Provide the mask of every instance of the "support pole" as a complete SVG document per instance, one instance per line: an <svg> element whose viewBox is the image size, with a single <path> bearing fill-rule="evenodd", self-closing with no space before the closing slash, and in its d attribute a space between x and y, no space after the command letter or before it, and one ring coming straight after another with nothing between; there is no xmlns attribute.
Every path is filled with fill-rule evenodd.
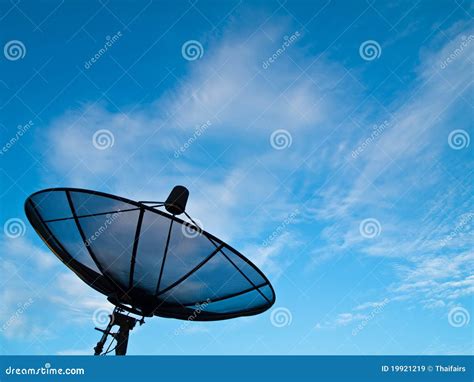
<svg viewBox="0 0 474 382"><path fill-rule="evenodd" d="M121 313L122 309L116 307L111 315L109 315L110 319L106 329L94 328L103 333L101 338L94 348L94 355L104 355L109 352L103 353L104 346L109 336L112 336L116 340L115 353L117 355L126 355L128 344L129 333L134 328L137 321L140 321L133 317L125 315ZM111 330L114 325L118 325L119 329L117 333L112 333ZM142 319L140 323L141 325L144 321Z"/></svg>

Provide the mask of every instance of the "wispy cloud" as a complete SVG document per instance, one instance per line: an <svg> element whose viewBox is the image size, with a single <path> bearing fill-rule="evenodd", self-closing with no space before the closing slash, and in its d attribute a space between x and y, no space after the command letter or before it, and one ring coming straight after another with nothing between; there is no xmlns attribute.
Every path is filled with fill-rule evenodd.
<svg viewBox="0 0 474 382"><path fill-rule="evenodd" d="M469 184L469 166L461 162L455 163L446 161L450 149L447 141L449 133L453 128L448 122L468 107L467 97L472 88L472 46L456 56L447 67L441 68L440 63L454 51L473 31L460 24L449 31L451 38L450 42L423 51L418 71L417 85L409 95L386 107L387 114L371 123L376 126L386 118L389 124L365 149L356 159L344 154L339 167L324 185L316 190L313 206L309 207L313 219L323 219L328 223L321 233L327 244L316 250L316 262L333 258L336 254L357 252L364 255L397 260L389 262L395 279L383 290L389 301L396 303L413 304L429 309L445 309L453 306L461 299L473 295L474 254L472 248L474 243L470 220L473 199ZM343 326L365 319L363 311L376 308L380 302L367 302L355 306L346 313L338 313L319 324L318 328ZM374 217L381 223L381 233L374 239L363 238L358 231L360 222L367 217ZM459 178L453 175L453 169L466 176ZM441 186L448 179L451 186Z"/></svg>
<svg viewBox="0 0 474 382"><path fill-rule="evenodd" d="M317 323L314 329L325 329L332 328L332 329L343 326L347 326L354 323L362 321L368 318L368 316L364 314L358 313L353 313L348 312L344 313L340 313L332 320L328 320L322 323Z"/></svg>
<svg viewBox="0 0 474 382"><path fill-rule="evenodd" d="M59 274L55 281L55 285L58 292L48 297L54 304L61 306L61 314L68 318L69 321L77 323L88 324L95 324L94 319L94 313L99 311L102 312L112 312L113 306L100 294L85 285L83 281L78 278L73 272Z"/></svg>
<svg viewBox="0 0 474 382"><path fill-rule="evenodd" d="M345 104L336 101L339 90L334 86L340 82L347 82L345 69L321 55L317 58L307 53L311 39L305 39L304 33L268 70L262 67L263 60L279 46L278 42L293 32L287 19L281 19L279 23L268 23L257 33L248 32L248 38L243 40L241 25L230 24L223 34L210 39L203 58L189 64L189 73L179 77L170 74L176 85L154 101L139 107L124 107L119 111L110 111L104 104L86 104L59 117L42 133L51 144L47 156L54 171L46 181L55 184L101 189L138 199L151 199L164 198L174 184L185 184L192 191L188 210L204 224L204 228L226 239L236 238L240 240L249 235L245 225L251 219L254 234L257 238L268 222L280 222L296 204L290 189L282 186L281 172L290 174L296 163L300 163L305 149L295 149L282 153L272 147L269 140L272 132L283 128L295 137L294 147L308 147L308 139L297 139L305 134L321 134L329 128L331 110L346 108ZM94 133L101 129L113 134L113 145L99 151L93 144ZM174 158L174 152L187 142L197 127L209 121L210 125L179 158Z"/></svg>
<svg viewBox="0 0 474 382"><path fill-rule="evenodd" d="M33 244L25 237L19 237L14 239L4 238L2 244L3 250L12 257L17 256L17 262L31 263L38 267L39 270L46 271L58 265L57 262L50 252L38 247Z"/></svg>

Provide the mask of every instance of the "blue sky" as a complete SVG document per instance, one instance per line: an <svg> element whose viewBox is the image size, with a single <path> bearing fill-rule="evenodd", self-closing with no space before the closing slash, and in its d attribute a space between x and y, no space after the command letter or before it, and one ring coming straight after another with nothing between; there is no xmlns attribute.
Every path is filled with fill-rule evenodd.
<svg viewBox="0 0 474 382"><path fill-rule="evenodd" d="M67 186L100 190L139 200L162 200L175 184L185 184L191 192L188 210L208 231L228 241L262 268L276 288L277 300L273 309L258 316L213 323L193 323L155 318L133 332L129 354L473 354L472 324L474 282L472 162L472 68L474 33L469 1L433 1L329 1L287 2L253 1L113 2L1 1L0 6L0 43L4 49L0 61L1 200L2 204L0 354L90 354L99 334L91 328L109 307L105 298L83 284L49 252L27 221L22 206L29 194L46 187Z"/></svg>

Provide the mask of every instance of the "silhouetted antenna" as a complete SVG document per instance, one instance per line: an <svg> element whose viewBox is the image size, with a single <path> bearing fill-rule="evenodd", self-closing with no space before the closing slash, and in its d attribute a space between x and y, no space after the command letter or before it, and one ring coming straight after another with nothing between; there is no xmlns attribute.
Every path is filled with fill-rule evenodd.
<svg viewBox="0 0 474 382"><path fill-rule="evenodd" d="M129 334L137 323L144 324L144 317L156 316L196 321L214 321L258 314L270 308L275 300L274 290L267 278L254 264L232 247L202 229L185 211L189 192L184 186L175 186L165 202L143 201L138 202L101 192L71 188L46 189L33 194L25 202L26 215L38 234L60 260L88 285L105 295L115 308L105 329L95 328L103 333L94 350L95 355L107 354L113 351L118 355L126 354ZM183 213L190 221L184 221L176 216ZM104 347L109 337L113 340L104 352Z"/></svg>

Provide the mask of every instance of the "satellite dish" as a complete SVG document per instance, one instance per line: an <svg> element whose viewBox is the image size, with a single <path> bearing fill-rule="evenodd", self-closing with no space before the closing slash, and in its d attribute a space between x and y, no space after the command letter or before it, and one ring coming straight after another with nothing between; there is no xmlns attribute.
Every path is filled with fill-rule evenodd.
<svg viewBox="0 0 474 382"><path fill-rule="evenodd" d="M129 333L137 322L144 323L144 317L156 316L195 321L215 321L259 314L270 308L275 300L274 290L267 278L254 264L232 247L200 228L185 211L189 192L185 187L176 185L165 202L136 201L96 191L72 188L55 188L42 190L31 195L25 202L26 215L37 233L62 262L87 284L106 296L115 307L106 330L95 328L104 334L95 348L95 355L108 354L102 350L109 335L117 342L115 349L117 356L126 354ZM191 222L186 222L175 215L184 214ZM119 327L118 333L110 333L114 324ZM129 314L141 316L140 320Z"/></svg>

